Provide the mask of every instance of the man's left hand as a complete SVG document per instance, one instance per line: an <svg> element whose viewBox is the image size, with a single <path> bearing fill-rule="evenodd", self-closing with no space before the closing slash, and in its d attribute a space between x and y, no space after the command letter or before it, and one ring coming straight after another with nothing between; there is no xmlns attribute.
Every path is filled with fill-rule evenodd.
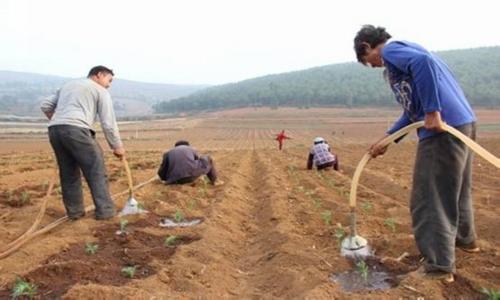
<svg viewBox="0 0 500 300"><path fill-rule="evenodd" d="M441 132L445 131L444 125L446 124L442 121L441 116L439 111L435 111L435 112L426 113L425 116L424 123L424 127L429 130L438 131L436 132Z"/></svg>

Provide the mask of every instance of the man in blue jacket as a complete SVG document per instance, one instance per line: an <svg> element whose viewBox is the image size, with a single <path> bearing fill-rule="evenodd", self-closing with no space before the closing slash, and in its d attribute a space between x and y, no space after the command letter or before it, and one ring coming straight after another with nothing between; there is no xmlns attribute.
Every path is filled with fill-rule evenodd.
<svg viewBox="0 0 500 300"><path fill-rule="evenodd" d="M448 133L444 132L444 123L454 127L469 137L475 138L476 118L462 90L448 67L439 57L414 43L403 41L389 41L391 35L383 28L365 24L353 40L358 62L368 66L385 68L385 75L397 100L403 108L403 114L388 131L386 136L414 122L424 120L426 126L418 130L419 141L415 165L410 206L413 229L417 246L425 260L424 271L430 275L438 275L448 282L454 282L455 262L455 246L469 252L479 252L476 242L471 194L471 178L472 154L468 147ZM374 158L386 152L387 146L380 145L380 140L370 147L370 155Z"/></svg>

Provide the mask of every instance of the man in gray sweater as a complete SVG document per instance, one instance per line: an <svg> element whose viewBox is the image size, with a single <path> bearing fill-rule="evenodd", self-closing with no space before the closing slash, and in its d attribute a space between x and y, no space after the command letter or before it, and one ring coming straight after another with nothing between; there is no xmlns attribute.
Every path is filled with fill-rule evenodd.
<svg viewBox="0 0 500 300"><path fill-rule="evenodd" d="M198 178L203 175L207 175L208 178L213 185L220 185L224 183L217 179L217 173L213 161L210 156L199 156L197 152L189 145L189 142L180 140L176 143L174 148L165 153L164 152L162 163L158 171L158 175L163 182L167 184L182 184L194 182Z"/></svg>
<svg viewBox="0 0 500 300"><path fill-rule="evenodd" d="M95 133L93 125L98 116L106 139L115 156L121 158L125 153L117 125L111 97L107 90L111 85L114 74L112 70L102 66L96 66L90 70L87 79L79 79L67 83L52 96L42 101L41 108L49 120L49 138L58 163L63 199L68 217L73 220L79 219L85 215L81 179L81 171L89 186L95 206L95 218L99 220L113 217L116 213L109 191L102 149L95 139Z"/></svg>

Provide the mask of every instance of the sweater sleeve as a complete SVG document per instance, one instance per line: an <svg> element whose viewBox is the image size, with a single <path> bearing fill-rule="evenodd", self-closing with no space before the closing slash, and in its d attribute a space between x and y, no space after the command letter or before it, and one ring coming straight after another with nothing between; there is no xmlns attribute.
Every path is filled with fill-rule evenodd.
<svg viewBox="0 0 500 300"><path fill-rule="evenodd" d="M441 111L441 107L438 90L438 77L437 72L438 68L432 54L397 43L391 43L382 49L382 56L384 60L402 72L410 75L413 79L423 109L425 113L437 111Z"/></svg>
<svg viewBox="0 0 500 300"><path fill-rule="evenodd" d="M387 132L387 134L391 134L412 123L405 112L403 112L403 114L401 116L393 125Z"/></svg>
<svg viewBox="0 0 500 300"><path fill-rule="evenodd" d="M107 90L99 91L99 99L97 108L99 116L102 129L104 133L106 139L108 143L112 149L116 149L122 147L122 143L119 132L116 120L112 102L110 94Z"/></svg>
<svg viewBox="0 0 500 300"><path fill-rule="evenodd" d="M57 90L56 93L50 96L43 99L40 104L40 109L41 107L42 112L47 113L51 113L55 112L59 98L59 91L61 90Z"/></svg>

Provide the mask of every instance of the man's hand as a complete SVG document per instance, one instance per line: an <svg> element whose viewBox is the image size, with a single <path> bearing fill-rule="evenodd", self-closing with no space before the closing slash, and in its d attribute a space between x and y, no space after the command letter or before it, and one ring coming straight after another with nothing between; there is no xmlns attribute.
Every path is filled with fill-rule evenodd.
<svg viewBox="0 0 500 300"><path fill-rule="evenodd" d="M53 116L54 112L44 112L44 113L48 119L49 120L51 120L52 116Z"/></svg>
<svg viewBox="0 0 500 300"><path fill-rule="evenodd" d="M388 145L384 145L380 143L387 135L386 135L383 137L375 143L369 148L369 152L372 158L376 158L378 156L385 154L388 148Z"/></svg>
<svg viewBox="0 0 500 300"><path fill-rule="evenodd" d="M441 116L439 111L435 111L435 112L426 113L425 116L424 123L424 127L429 130L438 131L436 132L441 132L445 131L444 126L445 123L442 121Z"/></svg>
<svg viewBox="0 0 500 300"><path fill-rule="evenodd" d="M113 153L116 157L121 158L125 155L125 149L123 147L119 147L115 149L114 148Z"/></svg>

